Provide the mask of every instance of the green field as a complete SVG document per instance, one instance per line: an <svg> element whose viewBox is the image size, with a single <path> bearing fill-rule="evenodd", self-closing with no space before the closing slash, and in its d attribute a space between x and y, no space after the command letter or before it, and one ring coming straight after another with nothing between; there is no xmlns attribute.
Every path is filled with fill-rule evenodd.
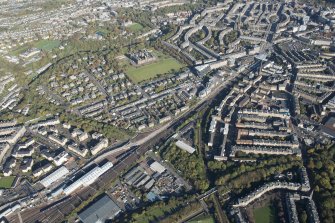
<svg viewBox="0 0 335 223"><path fill-rule="evenodd" d="M174 206L167 205L160 207L161 206L150 207L145 211L140 214L135 214L133 217L133 221L131 222L138 223L147 223L154 222L154 219L163 216L166 212L170 212L173 207Z"/></svg>
<svg viewBox="0 0 335 223"><path fill-rule="evenodd" d="M255 223L275 223L277 218L276 219L276 214L274 208L270 205L269 205L255 209L253 213L254 217Z"/></svg>
<svg viewBox="0 0 335 223"><path fill-rule="evenodd" d="M15 176L10 176L8 177L0 177L0 188L10 188L12 185L15 179Z"/></svg>
<svg viewBox="0 0 335 223"><path fill-rule="evenodd" d="M184 66L176 60L172 58L166 58L168 59L163 59L159 60L156 62L138 67L131 66L127 69L126 73L129 77L130 79L136 83L138 83L155 77L160 74L163 74L171 72L172 70L176 70L176 71L182 68Z"/></svg>
<svg viewBox="0 0 335 223"><path fill-rule="evenodd" d="M103 27L99 27L101 28L97 29L96 33L102 35L102 36L106 36L109 32L109 30Z"/></svg>
<svg viewBox="0 0 335 223"><path fill-rule="evenodd" d="M17 56L30 48L32 48L34 47L42 50L49 51L60 46L61 42L58 40L39 40L39 41L27 44L23 46L21 46L17 48L11 52L11 55L16 56Z"/></svg>
<svg viewBox="0 0 335 223"><path fill-rule="evenodd" d="M141 24L137 23L133 23L133 24L128 26L129 30L133 32L137 32L142 30L144 28Z"/></svg>
<svg viewBox="0 0 335 223"><path fill-rule="evenodd" d="M47 50L47 51L51 50L60 46L61 42L58 40L41 40L39 41L35 44L36 49L37 48L43 50Z"/></svg>
<svg viewBox="0 0 335 223"><path fill-rule="evenodd" d="M187 222L189 223L215 223L215 221L212 216L208 215L203 215L199 216L195 218L190 221Z"/></svg>

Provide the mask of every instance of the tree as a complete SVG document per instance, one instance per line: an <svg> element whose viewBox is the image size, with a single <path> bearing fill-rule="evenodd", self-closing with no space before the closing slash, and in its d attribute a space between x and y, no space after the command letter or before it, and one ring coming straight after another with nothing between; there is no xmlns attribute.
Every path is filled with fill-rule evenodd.
<svg viewBox="0 0 335 223"><path fill-rule="evenodd" d="M321 169L323 166L323 164L319 159L316 163L315 167L318 169Z"/></svg>
<svg viewBox="0 0 335 223"><path fill-rule="evenodd" d="M306 211L302 211L300 217L302 223L307 223L308 216L307 215Z"/></svg>

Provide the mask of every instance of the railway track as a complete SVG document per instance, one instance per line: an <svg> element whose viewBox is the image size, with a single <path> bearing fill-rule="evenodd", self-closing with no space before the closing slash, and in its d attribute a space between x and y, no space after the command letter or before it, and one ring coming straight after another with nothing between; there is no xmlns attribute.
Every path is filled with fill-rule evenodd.
<svg viewBox="0 0 335 223"><path fill-rule="evenodd" d="M124 171L128 169L149 150L154 148L157 145L163 143L174 134L178 127L189 118L199 111L209 106L215 99L229 84L231 78L230 78L208 98L180 117L172 122L168 128L164 131L160 132L147 143L145 143L136 148L133 152L125 156L121 156L121 159L109 170L99 177L100 178L89 187L84 188L60 203L56 201L50 205L47 210L43 210L46 206L37 207L25 210L20 213L23 222L28 223L40 222L57 223L62 221L82 202L89 199L99 189L107 189L107 187L110 183L118 178ZM9 218L9 222L18 223L18 216Z"/></svg>

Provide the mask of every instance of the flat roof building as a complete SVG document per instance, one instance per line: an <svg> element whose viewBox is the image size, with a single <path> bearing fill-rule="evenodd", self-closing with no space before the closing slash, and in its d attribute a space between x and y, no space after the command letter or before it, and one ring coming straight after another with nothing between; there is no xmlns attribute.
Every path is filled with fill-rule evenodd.
<svg viewBox="0 0 335 223"><path fill-rule="evenodd" d="M69 170L65 167L63 166L61 167L41 180L40 182L44 187L48 187L55 182L64 177L69 173Z"/></svg>
<svg viewBox="0 0 335 223"><path fill-rule="evenodd" d="M154 162L150 165L150 167L152 170L161 174L162 173L166 170L166 168L158 162L156 161Z"/></svg>
<svg viewBox="0 0 335 223"><path fill-rule="evenodd" d="M321 126L321 132L326 135L332 138L335 138L335 118L333 117L332 117L324 124L326 125Z"/></svg>
<svg viewBox="0 0 335 223"><path fill-rule="evenodd" d="M83 223L94 223L101 222L101 223L106 221L112 219L120 213L121 211L120 207L109 197L109 196L105 195L104 196L95 202L85 210L78 214L78 215L80 219Z"/></svg>
<svg viewBox="0 0 335 223"><path fill-rule="evenodd" d="M67 186L63 189L65 194L68 195L70 194L79 188L88 186L98 179L100 176L110 169L113 165L111 162L108 162L106 163L100 167L101 166L97 166L88 172L86 173L78 179Z"/></svg>
<svg viewBox="0 0 335 223"><path fill-rule="evenodd" d="M195 152L195 149L189 145L184 142L180 140L179 140L176 142L176 146L192 154L193 153Z"/></svg>

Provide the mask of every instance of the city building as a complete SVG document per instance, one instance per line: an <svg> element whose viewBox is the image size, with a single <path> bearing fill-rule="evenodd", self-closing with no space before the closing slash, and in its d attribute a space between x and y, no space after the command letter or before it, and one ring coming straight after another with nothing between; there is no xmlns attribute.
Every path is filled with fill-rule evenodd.
<svg viewBox="0 0 335 223"><path fill-rule="evenodd" d="M189 145L184 142L180 140L179 139L176 143L176 146L183 150L189 152L187 153L191 153L191 154L195 152L195 149Z"/></svg>
<svg viewBox="0 0 335 223"><path fill-rule="evenodd" d="M78 215L79 219L84 223L91 223L104 222L107 220L111 220L118 215L121 211L121 209L108 195L104 194L102 197L95 201L90 206L85 208L83 212L82 210Z"/></svg>
<svg viewBox="0 0 335 223"><path fill-rule="evenodd" d="M69 174L69 170L66 167L62 166L56 170L41 180L40 181L41 184L46 188L50 186L54 183L65 177L65 176Z"/></svg>

